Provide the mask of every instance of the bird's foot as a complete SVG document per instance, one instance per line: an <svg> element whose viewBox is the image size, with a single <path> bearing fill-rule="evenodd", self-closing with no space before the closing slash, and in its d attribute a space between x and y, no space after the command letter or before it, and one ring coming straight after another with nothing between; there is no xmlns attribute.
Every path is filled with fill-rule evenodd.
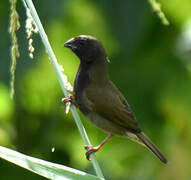
<svg viewBox="0 0 191 180"><path fill-rule="evenodd" d="M77 107L77 104L73 96L71 95L67 98L62 98L61 101L62 103L66 103L69 102L73 104Z"/></svg>
<svg viewBox="0 0 191 180"><path fill-rule="evenodd" d="M68 98L62 98L61 101L63 103L69 102L73 103L74 99L71 94Z"/></svg>
<svg viewBox="0 0 191 180"><path fill-rule="evenodd" d="M90 160L90 155L93 153L97 152L101 147L99 146L93 147L95 146L90 146L86 145L85 147L86 151L85 155L86 155L87 160Z"/></svg>
<svg viewBox="0 0 191 180"><path fill-rule="evenodd" d="M87 160L90 160L90 157L91 153L95 153L96 152L106 143L112 138L112 134L109 134L103 141L100 145L96 146L97 147L87 145L85 146L86 152L86 156Z"/></svg>

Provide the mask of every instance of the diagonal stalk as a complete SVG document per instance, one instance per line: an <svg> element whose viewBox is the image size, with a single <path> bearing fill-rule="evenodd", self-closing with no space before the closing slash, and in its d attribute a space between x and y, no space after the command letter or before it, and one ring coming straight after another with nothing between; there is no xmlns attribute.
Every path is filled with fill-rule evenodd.
<svg viewBox="0 0 191 180"><path fill-rule="evenodd" d="M63 92L66 97L70 94L69 93L66 89L65 81L63 77L63 75L61 71L55 55L52 49L47 36L41 23L37 13L33 4L32 0L23 0L24 4L29 8L34 22L38 29L43 43L52 63L53 67L55 71L61 87ZM75 122L77 126L81 136L86 146L87 145L91 145L88 137L80 118L74 105L71 105L71 112L74 118ZM93 166L98 177L105 179L104 178L101 169L95 157L95 154L91 154L90 158Z"/></svg>

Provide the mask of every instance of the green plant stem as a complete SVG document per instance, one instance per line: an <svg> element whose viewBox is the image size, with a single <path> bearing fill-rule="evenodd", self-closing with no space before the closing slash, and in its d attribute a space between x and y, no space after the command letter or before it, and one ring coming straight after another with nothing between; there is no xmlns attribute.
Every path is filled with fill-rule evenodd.
<svg viewBox="0 0 191 180"><path fill-rule="evenodd" d="M158 16L163 24L167 26L168 25L170 24L168 20L165 15L166 14L162 11L161 6L161 4L155 0L149 0L149 2L153 10Z"/></svg>
<svg viewBox="0 0 191 180"><path fill-rule="evenodd" d="M55 55L52 49L47 36L41 23L39 18L32 1L30 0L23 0L27 5L27 6L30 10L34 21L39 30L39 33L41 37L43 43L52 63L57 76L63 92L66 97L69 95L69 92L66 90L64 82L63 75L60 69ZM81 121L76 109L74 105L71 105L71 112L74 118L75 122L76 123L81 136L86 146L87 145L91 145L89 139ZM98 163L95 157L95 154L91 154L91 161L96 173L98 177L103 178L104 178L102 172Z"/></svg>

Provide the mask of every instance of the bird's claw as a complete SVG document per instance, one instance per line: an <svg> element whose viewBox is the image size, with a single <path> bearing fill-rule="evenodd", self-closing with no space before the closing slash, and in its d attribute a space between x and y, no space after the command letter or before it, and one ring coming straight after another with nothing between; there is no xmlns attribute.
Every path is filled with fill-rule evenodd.
<svg viewBox="0 0 191 180"><path fill-rule="evenodd" d="M86 151L85 155L86 155L87 160L90 160L90 155L93 153L97 152L99 149L100 148L96 147L86 145L85 147Z"/></svg>
<svg viewBox="0 0 191 180"><path fill-rule="evenodd" d="M62 98L61 101L63 103L69 102L73 103L74 100L72 96L71 95L67 98Z"/></svg>
<svg viewBox="0 0 191 180"><path fill-rule="evenodd" d="M73 104L74 104L77 108L78 106L73 96L71 94L70 96L66 98L62 98L61 101L62 103L66 103L69 102Z"/></svg>

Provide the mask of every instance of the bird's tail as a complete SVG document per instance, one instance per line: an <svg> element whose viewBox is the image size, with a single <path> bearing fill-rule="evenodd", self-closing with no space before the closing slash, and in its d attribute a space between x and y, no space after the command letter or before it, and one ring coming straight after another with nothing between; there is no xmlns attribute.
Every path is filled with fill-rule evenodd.
<svg viewBox="0 0 191 180"><path fill-rule="evenodd" d="M167 162L167 160L164 156L159 150L151 141L143 132L138 133L136 134L137 136L141 141L142 142L148 147L150 151L154 153L162 162L166 164Z"/></svg>

